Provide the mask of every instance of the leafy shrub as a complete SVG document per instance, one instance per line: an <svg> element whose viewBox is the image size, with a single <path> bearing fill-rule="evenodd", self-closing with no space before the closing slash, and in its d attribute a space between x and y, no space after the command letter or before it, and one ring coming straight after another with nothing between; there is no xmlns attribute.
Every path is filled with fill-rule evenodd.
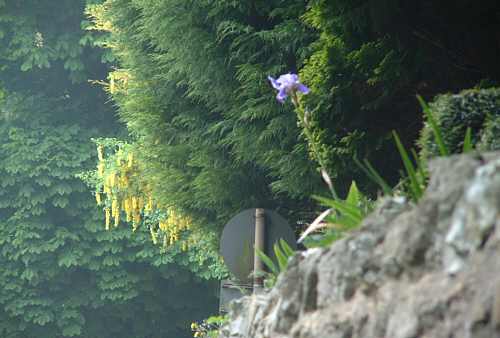
<svg viewBox="0 0 500 338"><path fill-rule="evenodd" d="M471 142L480 150L493 150L500 149L500 99L500 88L476 90L476 89L462 91L460 94L452 94L440 95L429 105L434 115L438 126L442 133L444 143L451 153L458 153L462 151L467 128L471 129ZM430 125L427 121L424 126L419 141L421 149L420 155L425 159L439 155L439 151L435 136Z"/></svg>
<svg viewBox="0 0 500 338"><path fill-rule="evenodd" d="M228 322L229 318L227 315L224 316L221 315L217 316L212 316L206 319L199 323L194 321L191 325L191 329L193 332L193 337L198 338L217 338L219 335L219 330L224 324Z"/></svg>
<svg viewBox="0 0 500 338"><path fill-rule="evenodd" d="M288 266L289 259L296 253L288 244L285 240L281 239L273 245L273 249L277 262L277 266L273 261L271 257L267 255L263 252L256 248L255 252L269 270L269 272L263 271L258 271L255 273L264 275L264 286L267 288L271 288L276 282L279 274L285 272Z"/></svg>
<svg viewBox="0 0 500 338"><path fill-rule="evenodd" d="M351 184L349 191L345 200L337 198L329 198L317 196L315 198L328 208L311 223L301 236L298 241L303 243L307 248L318 247L324 247L329 245L350 231L357 228L366 216L372 209L373 205L371 201L359 191L354 180ZM315 232L324 228L328 228L320 235L311 235Z"/></svg>

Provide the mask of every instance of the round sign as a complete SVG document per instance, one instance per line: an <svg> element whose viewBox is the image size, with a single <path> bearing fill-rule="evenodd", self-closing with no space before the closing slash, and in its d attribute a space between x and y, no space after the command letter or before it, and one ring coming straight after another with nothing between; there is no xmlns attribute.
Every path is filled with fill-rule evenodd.
<svg viewBox="0 0 500 338"><path fill-rule="evenodd" d="M240 282L247 283L251 282L251 274L253 270L254 262L255 221L256 209L247 209L233 217L225 226L222 234L220 248L221 253L228 268ZM265 240L264 253L270 257L276 262L276 258L274 254L273 245L281 239L285 240L293 249L296 249L296 242L295 235L285 219L277 213L266 209L265 212Z"/></svg>

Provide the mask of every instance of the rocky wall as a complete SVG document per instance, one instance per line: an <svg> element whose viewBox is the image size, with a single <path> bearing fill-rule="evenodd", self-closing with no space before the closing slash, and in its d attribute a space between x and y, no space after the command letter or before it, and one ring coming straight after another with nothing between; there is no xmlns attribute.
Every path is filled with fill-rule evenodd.
<svg viewBox="0 0 500 338"><path fill-rule="evenodd" d="M430 163L431 180L424 196L416 206L401 198L386 198L380 201L377 208L363 223L361 228L328 248L309 250L296 255L291 261L287 272L280 276L275 287L267 292L256 296L246 297L232 304L229 323L221 330L220 338L444 338L489 338L500 337L500 153L461 155L437 159Z"/></svg>

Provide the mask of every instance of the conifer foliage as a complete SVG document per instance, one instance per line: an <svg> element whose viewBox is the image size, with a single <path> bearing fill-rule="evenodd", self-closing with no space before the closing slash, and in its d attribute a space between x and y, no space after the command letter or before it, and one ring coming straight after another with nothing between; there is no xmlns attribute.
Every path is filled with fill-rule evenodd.
<svg viewBox="0 0 500 338"><path fill-rule="evenodd" d="M421 126L421 112L415 95L433 96L443 91L472 86L486 76L499 77L496 67L488 54L490 45L481 40L474 43L481 52L474 56L461 53L474 36L491 37L491 25L483 31L476 28L477 19L495 6L494 0L475 6L474 1L407 3L398 1L350 0L277 1L194 1L164 0L154 1L108 0L87 9L97 31L106 33L102 40L117 58L118 69L110 74L108 88L119 108L120 116L134 136L146 163L156 198L175 204L198 219L200 223L221 225L241 209L258 205L284 210L293 222L296 218L284 209L308 209L307 197L320 190L316 166L310 159L324 162L337 187L344 195L353 178L368 192L375 192L353 158L368 158L391 182L398 178L399 156L392 142L391 130L398 130L404 144L413 143ZM312 92L304 100L310 111L312 138L306 141L291 104L277 105L266 77L297 72ZM320 150L318 154L309 154L308 142L315 142ZM459 17L463 26L452 26Z"/></svg>
<svg viewBox="0 0 500 338"><path fill-rule="evenodd" d="M305 102L312 110L310 121L316 143L322 144L321 158L328 166L331 175L339 182L349 182L353 175L366 192L367 181L358 178L358 166L354 164L353 157L369 158L386 178L398 179L399 157L393 145L391 132L396 129L406 145L411 145L417 137L422 125L422 113L415 96L422 94L429 102L435 95L446 92L455 92L475 86L483 79L500 80L499 68L493 57L500 52L498 41L499 20L496 16L500 8L498 1L490 0L479 3L473 0L455 1L337 0L308 0L309 7L303 17L305 22L319 34L310 47L310 52L300 73L302 80L309 85L313 94L306 97Z"/></svg>
<svg viewBox="0 0 500 338"><path fill-rule="evenodd" d="M231 217L242 209L259 206L282 209L285 214L291 214L295 206L307 206L303 203L320 184L313 165L309 162L306 145L302 141L292 106L276 104L266 76L296 69L302 64L305 48L312 36L299 17L305 11L304 2L292 1L286 4L280 1L192 1L164 0L155 2L119 0L88 7L87 11L94 20L96 29L107 29L107 44L119 60L119 69L110 74L108 88L119 108L120 116L136 139L136 145L146 169L155 200L162 204L172 204L194 217L196 223L208 229L212 226L220 228Z"/></svg>

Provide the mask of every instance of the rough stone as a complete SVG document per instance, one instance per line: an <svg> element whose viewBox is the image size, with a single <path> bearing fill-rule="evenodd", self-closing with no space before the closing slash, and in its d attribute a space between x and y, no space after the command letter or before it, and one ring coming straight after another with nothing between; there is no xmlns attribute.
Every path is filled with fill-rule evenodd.
<svg viewBox="0 0 500 338"><path fill-rule="evenodd" d="M500 153L490 153L482 155L473 154L437 159L430 164L431 180L422 200L414 206L401 198L384 198L373 213L365 219L361 228L328 248L310 250L297 254L292 260L286 273L280 276L274 288L263 294L243 298L232 305L229 322L221 331L220 338L450 338L489 338L500 337Z"/></svg>

